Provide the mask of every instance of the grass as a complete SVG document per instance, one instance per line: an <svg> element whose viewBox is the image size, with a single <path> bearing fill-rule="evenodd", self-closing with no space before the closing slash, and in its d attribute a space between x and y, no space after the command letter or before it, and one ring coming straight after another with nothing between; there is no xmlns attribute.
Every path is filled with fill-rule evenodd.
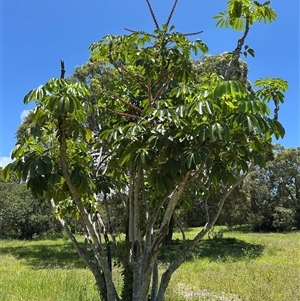
<svg viewBox="0 0 300 301"><path fill-rule="evenodd" d="M300 301L300 233L280 234L261 234L234 232L224 232L224 238L216 241L203 241L197 249L200 251L184 264L181 268L174 276L168 292L168 301L187 300L214 300L233 301L237 300L250 301ZM201 245L204 246L204 252L201 252ZM210 243L211 249L207 248Z"/></svg>
<svg viewBox="0 0 300 301"><path fill-rule="evenodd" d="M232 231L225 231L222 239L202 241L187 261L175 272L166 296L166 301L200 300L221 301L300 301L300 233L280 234L257 234ZM29 301L33 300L54 301L90 301L99 300L92 274L86 269L74 250L70 242L62 240L24 241L0 241L0 301ZM170 247L166 246L159 257L161 266L166 266L183 246L183 242L178 239L174 243L175 251L170 252ZM194 236L196 229L188 231L187 239ZM119 288L121 285L121 280L117 278Z"/></svg>

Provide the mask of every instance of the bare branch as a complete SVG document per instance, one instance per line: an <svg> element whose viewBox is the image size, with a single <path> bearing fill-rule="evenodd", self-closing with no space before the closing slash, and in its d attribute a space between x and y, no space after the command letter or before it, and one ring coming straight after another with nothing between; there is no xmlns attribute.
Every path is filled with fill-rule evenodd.
<svg viewBox="0 0 300 301"><path fill-rule="evenodd" d="M140 31L130 29L128 28L124 28L125 30L130 32L133 33L137 33Z"/></svg>
<svg viewBox="0 0 300 301"><path fill-rule="evenodd" d="M194 32L183 34L183 36L192 36L197 35L203 33L203 30L195 32ZM125 30L130 32L133 33L138 33L142 34L146 33L144 31L134 30L128 28L124 28ZM152 34L148 33L147 34L153 38L157 37L156 36ZM165 33L166 35L170 35L169 33Z"/></svg>
<svg viewBox="0 0 300 301"><path fill-rule="evenodd" d="M159 29L159 27L156 17L154 13L151 5L149 0L146 0L147 3L151 14L153 20L155 25L156 29Z"/></svg>
<svg viewBox="0 0 300 301"><path fill-rule="evenodd" d="M124 28L125 30L131 32L132 33L136 33L145 34L145 32L144 31L134 30L128 28ZM148 33L147 34L153 38L157 37L156 36L152 34Z"/></svg>
<svg viewBox="0 0 300 301"><path fill-rule="evenodd" d="M192 36L197 35L203 33L203 29L202 31L199 31L190 33L182 34L185 36Z"/></svg>
<svg viewBox="0 0 300 301"><path fill-rule="evenodd" d="M175 0L171 11L168 17L167 22L166 23L168 27L171 20L177 4L178 0Z"/></svg>

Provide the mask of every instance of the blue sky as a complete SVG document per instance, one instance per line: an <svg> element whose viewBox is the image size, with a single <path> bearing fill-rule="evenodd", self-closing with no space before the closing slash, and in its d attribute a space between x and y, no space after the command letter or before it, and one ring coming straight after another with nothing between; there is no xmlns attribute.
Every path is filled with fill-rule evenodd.
<svg viewBox="0 0 300 301"><path fill-rule="evenodd" d="M88 47L106 34L125 34L124 27L137 30L153 31L154 25L144 0L62 0L58 1L48 0L39 1L35 0L10 0L2 1L1 10L2 15L1 38L1 94L0 115L1 119L0 138L0 166L4 166L9 161L10 153L16 142L14 136L17 128L27 110L32 109L32 105L23 105L23 98L26 93L44 83L50 78L60 76L60 59L64 59L66 66L66 75L70 75L76 66L88 61L89 55ZM246 44L255 49L256 57L247 59L250 71L248 76L252 82L260 77L281 77L289 82L290 88L286 95L286 100L279 112L279 118L286 130L286 137L279 142L286 147L300 147L299 64L299 0L272 0L272 6L278 14L278 20L271 24L258 24L251 28ZM179 0L171 24L176 25L176 30L184 32L204 31L200 37L208 46L211 54L220 53L233 50L241 33L230 30L216 28L212 17L226 9L226 0ZM151 2L159 23L165 23L174 0L152 0Z"/></svg>

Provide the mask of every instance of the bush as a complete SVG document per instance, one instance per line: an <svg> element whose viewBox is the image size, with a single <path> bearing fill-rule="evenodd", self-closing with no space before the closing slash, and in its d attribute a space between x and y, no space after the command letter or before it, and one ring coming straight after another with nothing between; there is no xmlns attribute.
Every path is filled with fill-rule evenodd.
<svg viewBox="0 0 300 301"><path fill-rule="evenodd" d="M275 229L281 231L292 231L295 225L295 213L290 209L289 209L282 207L277 207L276 206L275 211L273 214L273 222L272 224Z"/></svg>
<svg viewBox="0 0 300 301"><path fill-rule="evenodd" d="M51 234L52 237L56 233L61 233L61 228L58 222L54 220L50 204L33 198L27 189L25 184L20 184L12 181L10 182L1 182L0 185L1 194L0 205L0 238L25 239L31 239L34 237L44 237Z"/></svg>

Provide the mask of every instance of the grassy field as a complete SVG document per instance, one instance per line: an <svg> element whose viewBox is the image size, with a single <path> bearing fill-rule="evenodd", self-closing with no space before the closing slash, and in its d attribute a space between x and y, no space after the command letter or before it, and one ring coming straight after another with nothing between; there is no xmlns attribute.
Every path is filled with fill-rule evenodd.
<svg viewBox="0 0 300 301"><path fill-rule="evenodd" d="M224 233L223 239L209 240L204 240L198 247L186 263L182 265L174 275L166 297L167 301L195 300L218 301L300 301L300 233L280 234L257 234L229 231ZM97 301L98 297L93 278L91 274L79 259L70 242L62 239L58 240L28 241L0 241L0 301ZM163 268L177 252L171 252L167 246L160 255L160 263ZM175 244L178 251L184 245L179 239ZM190 230L187 237L192 237L196 230ZM117 284L121 288L121 279Z"/></svg>

